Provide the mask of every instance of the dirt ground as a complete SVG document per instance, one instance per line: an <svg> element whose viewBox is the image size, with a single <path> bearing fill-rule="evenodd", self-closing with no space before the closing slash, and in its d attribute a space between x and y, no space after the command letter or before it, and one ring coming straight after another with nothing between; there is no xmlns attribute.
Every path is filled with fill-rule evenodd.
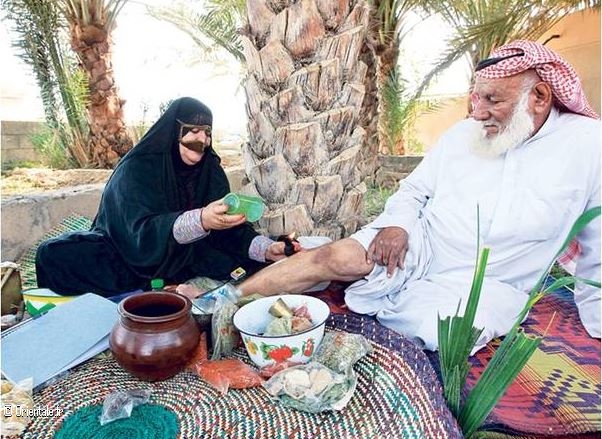
<svg viewBox="0 0 602 439"><path fill-rule="evenodd" d="M111 174L113 170L81 169L57 170L45 168L17 168L9 171L3 172L0 182L0 192L3 199L8 197L56 190L75 186L105 183ZM219 153L222 159L222 167L239 166L242 162L240 152L224 150Z"/></svg>
<svg viewBox="0 0 602 439"><path fill-rule="evenodd" d="M2 176L0 183L0 187L3 198L11 196L25 194L55 190L68 187L93 184L104 183L108 178L113 170L75 169L65 170L56 170L45 168L15 168Z"/></svg>

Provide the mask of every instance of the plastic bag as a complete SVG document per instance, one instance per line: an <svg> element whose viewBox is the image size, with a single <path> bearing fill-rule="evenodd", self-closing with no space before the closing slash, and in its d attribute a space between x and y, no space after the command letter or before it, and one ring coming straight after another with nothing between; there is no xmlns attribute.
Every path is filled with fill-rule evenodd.
<svg viewBox="0 0 602 439"><path fill-rule="evenodd" d="M2 422L0 422L0 433L3 437L20 436L24 431L30 420L28 413L34 406L32 394L33 384L33 378L28 378L14 385L6 380L1 380L1 397L3 409L2 416Z"/></svg>
<svg viewBox="0 0 602 439"><path fill-rule="evenodd" d="M291 367L274 375L262 385L271 395L276 397L284 405L304 412L315 413L332 410L340 410L344 408L351 398L357 385L357 377L353 371L348 374L341 374L334 372L322 364L314 362L303 365Z"/></svg>
<svg viewBox="0 0 602 439"><path fill-rule="evenodd" d="M235 313L239 308L236 303L227 295L221 296L217 297L215 310L212 317L212 343L213 347L212 360L217 360L224 356L229 355L236 347L240 341L240 335L233 323L233 317Z"/></svg>
<svg viewBox="0 0 602 439"><path fill-rule="evenodd" d="M229 388L240 389L254 387L261 385L264 381L262 377L248 365L238 359L229 358L215 361L211 360L198 364L196 368L197 372L201 378L217 390L223 395L226 394Z"/></svg>
<svg viewBox="0 0 602 439"><path fill-rule="evenodd" d="M151 394L151 390L136 388L131 390L113 392L104 399L102 413L100 417L100 424L103 425L107 424L116 420L130 417L133 408L139 405L147 403Z"/></svg>
<svg viewBox="0 0 602 439"><path fill-rule="evenodd" d="M203 331L200 335L199 342L191 358L186 365L186 369L196 372L199 365L207 361L208 361L207 333Z"/></svg>
<svg viewBox="0 0 602 439"><path fill-rule="evenodd" d="M224 303L223 301L218 302L218 298L227 298L230 302L235 303L240 299L242 295L241 291L231 284L227 283L193 300L193 304L197 311L204 314L213 314L218 309L220 305Z"/></svg>
<svg viewBox="0 0 602 439"><path fill-rule="evenodd" d="M224 282L215 280L207 277L196 277L176 286L174 291L179 294L183 295L187 297L191 300L193 300L223 285Z"/></svg>
<svg viewBox="0 0 602 439"><path fill-rule="evenodd" d="M303 364L298 362L291 362L287 360L283 361L269 364L263 367L259 371L259 373L262 377L269 378L277 373L291 367Z"/></svg>
<svg viewBox="0 0 602 439"><path fill-rule="evenodd" d="M362 335L339 331L325 333L319 347L313 357L313 361L318 362L338 373L346 373L352 370L353 365L365 355L372 352L372 345Z"/></svg>

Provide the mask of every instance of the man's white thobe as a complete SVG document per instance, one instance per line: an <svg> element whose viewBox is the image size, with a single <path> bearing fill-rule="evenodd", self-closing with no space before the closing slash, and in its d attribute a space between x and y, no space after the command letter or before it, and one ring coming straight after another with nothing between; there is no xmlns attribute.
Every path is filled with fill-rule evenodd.
<svg viewBox="0 0 602 439"><path fill-rule="evenodd" d="M365 278L347 288L345 300L351 310L367 314L375 314L381 323L399 332L423 342L427 349L437 349L437 316L454 315L459 306L462 315L469 293L477 255L477 204L480 211L480 245L491 247L486 275L474 326L485 329L477 345L482 346L489 340L507 333L525 304L528 293L562 244L575 220L586 210L600 204L600 121L582 116L553 110L546 122L533 137L499 157L485 158L471 152L470 145L476 122L471 119L463 120L447 131L411 175L401 182L399 190L388 200L383 213L353 237L367 247L381 227L402 226L409 234L409 248L404 269L387 278L385 266L378 266ZM582 252L578 261L576 275L590 279L600 280L600 218L597 218L578 237ZM574 295L582 321L591 336L600 337L600 290L580 284Z"/></svg>

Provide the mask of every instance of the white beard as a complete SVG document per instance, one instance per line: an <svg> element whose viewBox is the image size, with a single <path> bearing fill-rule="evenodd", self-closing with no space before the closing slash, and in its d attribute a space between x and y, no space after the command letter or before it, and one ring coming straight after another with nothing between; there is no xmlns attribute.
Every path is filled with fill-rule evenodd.
<svg viewBox="0 0 602 439"><path fill-rule="evenodd" d="M522 95L513 112L507 126L500 132L492 138L487 138L487 132L484 127L485 123L491 124L491 121L478 121L480 122L474 136L475 138L471 145L471 151L482 157L491 158L497 157L518 146L530 137L535 130L533 117L528 110L528 102L529 92L527 91Z"/></svg>

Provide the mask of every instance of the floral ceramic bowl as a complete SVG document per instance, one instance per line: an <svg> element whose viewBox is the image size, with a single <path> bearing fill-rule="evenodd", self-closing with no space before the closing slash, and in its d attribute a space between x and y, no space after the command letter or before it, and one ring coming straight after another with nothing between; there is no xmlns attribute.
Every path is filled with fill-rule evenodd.
<svg viewBox="0 0 602 439"><path fill-rule="evenodd" d="M328 305L321 300L311 296L303 295L284 295L267 297L256 300L245 305L236 312L233 318L234 325L239 331L249 356L257 366L262 367L284 361L303 363L308 362L323 338L325 327L325 323L330 313ZM311 328L299 333L289 335L269 336L262 335L270 321L275 318L268 312L270 308L280 297L292 310L306 303L313 324Z"/></svg>

